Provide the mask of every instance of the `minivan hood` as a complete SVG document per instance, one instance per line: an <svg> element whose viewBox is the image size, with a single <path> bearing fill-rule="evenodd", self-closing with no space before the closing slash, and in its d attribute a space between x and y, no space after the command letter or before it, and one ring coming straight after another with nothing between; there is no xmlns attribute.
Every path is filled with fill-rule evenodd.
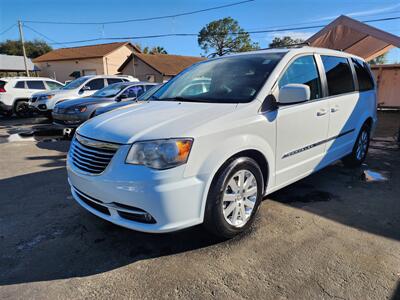
<svg viewBox="0 0 400 300"><path fill-rule="evenodd" d="M226 115L235 110L237 104L196 103L190 102L150 101L140 103L106 113L91 119L78 128L77 133L86 137L104 141L126 144L139 140L146 140L163 138L184 137L188 137L192 129L205 124L210 121Z"/></svg>

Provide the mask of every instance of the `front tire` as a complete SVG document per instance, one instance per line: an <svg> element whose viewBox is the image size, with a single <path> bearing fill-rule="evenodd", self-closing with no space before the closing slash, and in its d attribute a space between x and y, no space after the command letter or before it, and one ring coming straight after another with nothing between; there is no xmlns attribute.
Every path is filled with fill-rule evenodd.
<svg viewBox="0 0 400 300"><path fill-rule="evenodd" d="M262 173L258 164L253 159L246 157L240 157L228 161L217 173L212 183L208 194L204 219L204 226L208 231L217 236L226 239L231 238L247 230L254 221L256 213L263 197L264 185L264 181Z"/></svg>
<svg viewBox="0 0 400 300"><path fill-rule="evenodd" d="M364 123L358 135L352 151L349 155L343 158L343 163L348 167L357 167L361 165L364 161L366 157L368 151L370 140L370 133L371 129L369 124L368 123Z"/></svg>
<svg viewBox="0 0 400 300"><path fill-rule="evenodd" d="M28 102L24 100L20 100L16 102L14 106L14 113L15 113L17 117L23 118L28 117L31 115L28 104Z"/></svg>

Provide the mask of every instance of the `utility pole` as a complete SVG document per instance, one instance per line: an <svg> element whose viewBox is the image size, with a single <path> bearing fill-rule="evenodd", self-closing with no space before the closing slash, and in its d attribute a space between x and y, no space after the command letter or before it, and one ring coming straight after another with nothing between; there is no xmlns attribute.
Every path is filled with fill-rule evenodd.
<svg viewBox="0 0 400 300"><path fill-rule="evenodd" d="M25 69L27 77L31 77L30 76L27 63L27 59L25 47L24 43L24 39L22 25L22 23L19 19L18 24L20 36L20 39L22 46L24 61Z"/></svg>

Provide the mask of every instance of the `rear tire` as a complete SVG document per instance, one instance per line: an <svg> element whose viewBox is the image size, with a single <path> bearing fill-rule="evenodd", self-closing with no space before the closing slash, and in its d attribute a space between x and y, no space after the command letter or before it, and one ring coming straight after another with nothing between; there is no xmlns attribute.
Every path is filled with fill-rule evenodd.
<svg viewBox="0 0 400 300"><path fill-rule="evenodd" d="M258 164L252 159L248 157L239 157L228 161L217 173L213 180L208 194L204 219L204 225L207 230L218 237L225 239L231 238L247 230L254 221L256 213L263 197L264 185L264 181L262 173Z"/></svg>
<svg viewBox="0 0 400 300"><path fill-rule="evenodd" d="M348 156L344 157L342 161L343 161L344 165L348 167L357 167L361 165L364 161L366 157L369 148L370 138L370 133L371 129L369 124L368 123L364 123L358 135L352 151Z"/></svg>

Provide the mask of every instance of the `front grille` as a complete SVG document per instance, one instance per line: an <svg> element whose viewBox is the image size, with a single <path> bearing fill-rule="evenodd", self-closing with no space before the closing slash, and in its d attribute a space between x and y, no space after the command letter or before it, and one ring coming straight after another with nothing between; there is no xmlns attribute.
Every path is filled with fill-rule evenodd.
<svg viewBox="0 0 400 300"><path fill-rule="evenodd" d="M103 142L90 139L83 137L78 134L76 134L71 144L70 150L69 154L73 165L79 169L87 173L94 174L99 174L103 172L106 168L119 147L119 145L111 143Z"/></svg>
<svg viewBox="0 0 400 300"><path fill-rule="evenodd" d="M60 114L64 114L66 111L66 109L65 108L61 108L56 106L54 109L54 113Z"/></svg>
<svg viewBox="0 0 400 300"><path fill-rule="evenodd" d="M77 120L63 120L57 119L53 117L53 123L57 125L69 126L76 127L82 123L83 123L83 121Z"/></svg>

